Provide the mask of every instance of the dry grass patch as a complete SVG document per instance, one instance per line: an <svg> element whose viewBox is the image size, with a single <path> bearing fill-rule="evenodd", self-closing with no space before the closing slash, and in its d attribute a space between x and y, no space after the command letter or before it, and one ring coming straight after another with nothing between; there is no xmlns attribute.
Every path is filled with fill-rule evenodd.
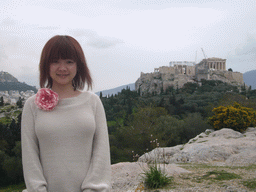
<svg viewBox="0 0 256 192"><path fill-rule="evenodd" d="M214 166L203 164L179 164L179 166L187 170L191 171L191 173L184 173L179 175L175 175L174 177L172 186L169 187L176 191L185 191L192 188L197 188L204 191L219 191L217 192L225 191L229 188L250 191L255 191L256 187L256 165L245 166L241 167L227 166Z"/></svg>

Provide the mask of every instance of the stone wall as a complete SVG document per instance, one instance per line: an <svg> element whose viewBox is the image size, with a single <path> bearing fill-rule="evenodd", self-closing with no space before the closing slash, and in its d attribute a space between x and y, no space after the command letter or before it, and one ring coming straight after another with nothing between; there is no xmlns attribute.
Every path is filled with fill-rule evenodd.
<svg viewBox="0 0 256 192"><path fill-rule="evenodd" d="M226 75L228 79L231 79L229 80L234 81L240 85L243 85L244 83L243 78L243 74L239 72L235 72L227 71Z"/></svg>

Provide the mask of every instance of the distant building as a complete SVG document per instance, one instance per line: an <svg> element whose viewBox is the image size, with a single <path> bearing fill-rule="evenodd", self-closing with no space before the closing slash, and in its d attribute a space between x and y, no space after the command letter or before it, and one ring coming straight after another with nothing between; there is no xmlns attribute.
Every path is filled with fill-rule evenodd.
<svg viewBox="0 0 256 192"><path fill-rule="evenodd" d="M30 97L34 95L36 93L32 90L28 90L24 92L24 91L19 92L18 90L10 90L12 91L7 92L9 91L0 91L0 97L2 97L3 95L4 103L9 103L13 105L15 105L20 98L23 99L23 103L24 102Z"/></svg>

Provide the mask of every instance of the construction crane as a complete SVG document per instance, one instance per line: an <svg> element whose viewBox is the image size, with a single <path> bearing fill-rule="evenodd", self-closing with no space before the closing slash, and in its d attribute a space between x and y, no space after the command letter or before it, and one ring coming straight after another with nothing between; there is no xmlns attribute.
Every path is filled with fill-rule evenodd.
<svg viewBox="0 0 256 192"><path fill-rule="evenodd" d="M203 48L201 48L204 55L205 59L207 59L207 57L204 52Z"/></svg>
<svg viewBox="0 0 256 192"><path fill-rule="evenodd" d="M195 61L195 65L197 61L197 52L196 50Z"/></svg>

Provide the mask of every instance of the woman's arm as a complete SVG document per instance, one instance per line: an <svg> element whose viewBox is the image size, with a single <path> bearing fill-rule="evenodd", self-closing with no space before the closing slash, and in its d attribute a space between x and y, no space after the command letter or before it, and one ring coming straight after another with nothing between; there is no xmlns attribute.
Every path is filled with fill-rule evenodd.
<svg viewBox="0 0 256 192"><path fill-rule="evenodd" d="M94 137L93 142L92 156L89 169L86 177L82 185L82 191L84 192L88 192L92 191L97 192L109 192L111 187L111 173L110 154L109 143L108 130L107 128L105 112L102 104L99 98L97 96L96 98L96 105L95 116L96 128Z"/></svg>
<svg viewBox="0 0 256 192"><path fill-rule="evenodd" d="M42 166L40 162L39 151L39 146L36 134L35 133L35 109L34 100L33 98L29 98L25 104L23 110L22 114L21 129L22 154L22 159L24 176L27 189L28 192L47 192L47 184L43 174L43 171Z"/></svg>

